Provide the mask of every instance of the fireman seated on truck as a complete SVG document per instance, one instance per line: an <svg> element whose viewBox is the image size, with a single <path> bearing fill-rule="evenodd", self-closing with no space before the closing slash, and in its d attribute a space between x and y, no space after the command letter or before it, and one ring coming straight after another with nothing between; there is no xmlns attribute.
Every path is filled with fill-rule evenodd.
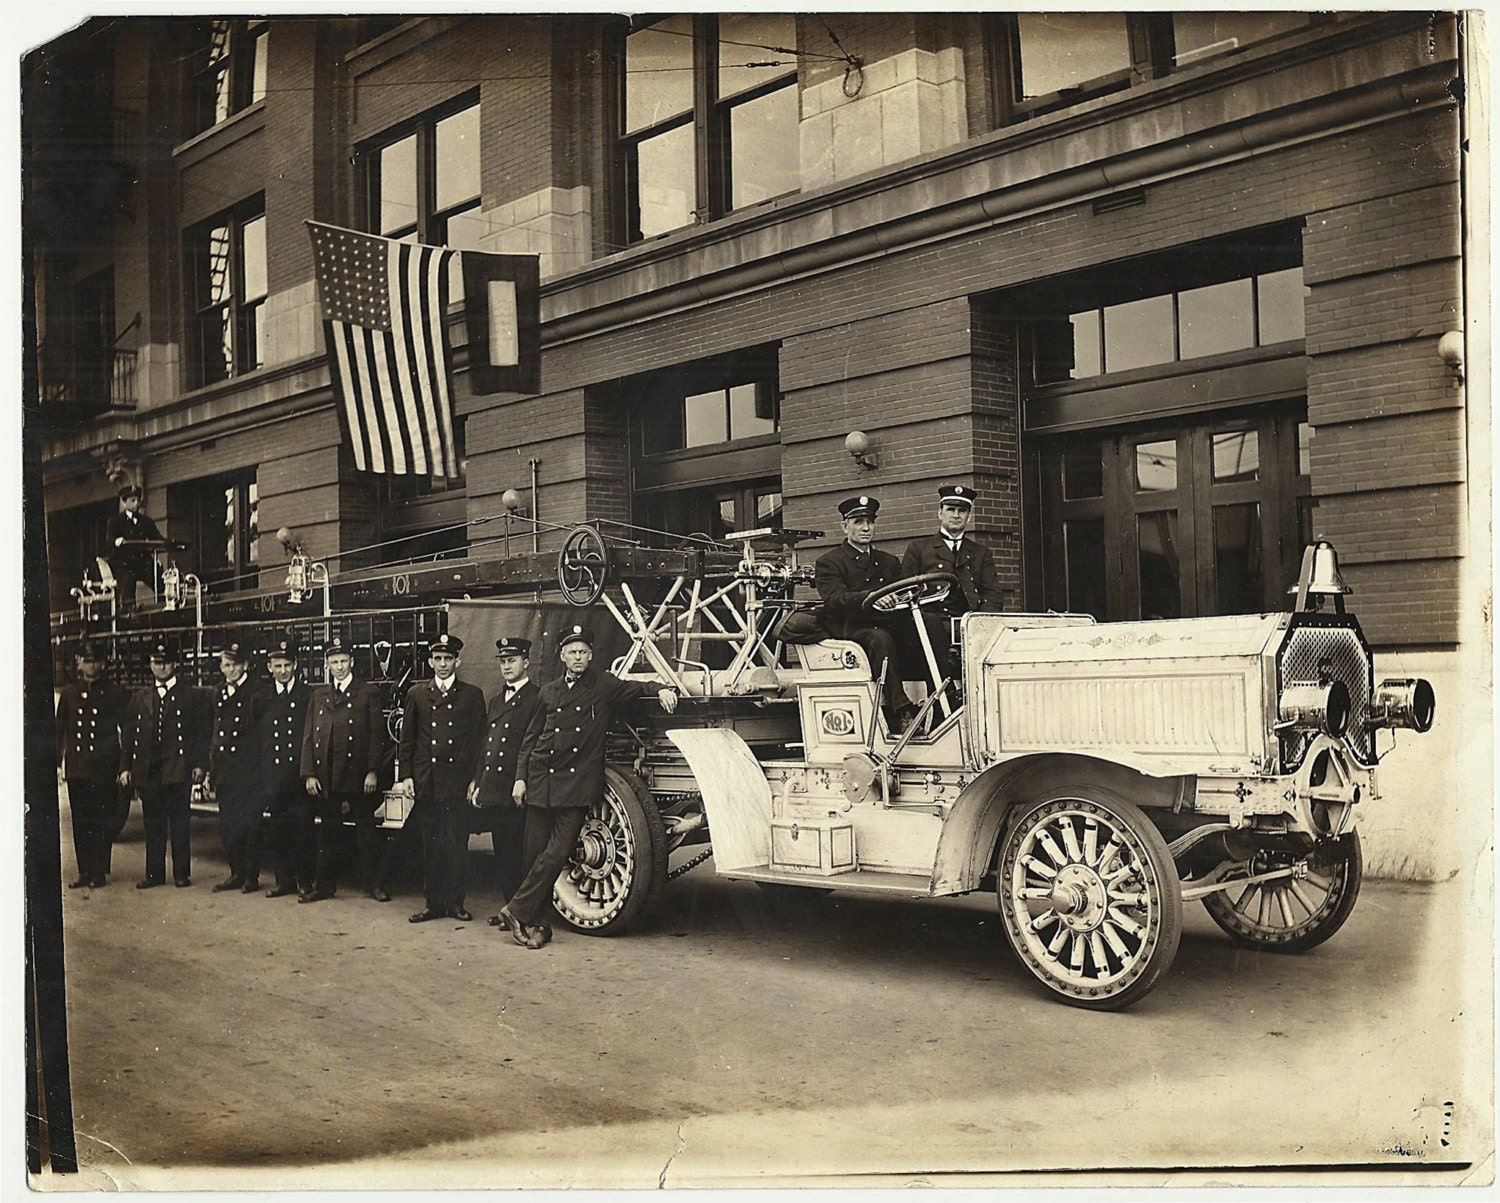
<svg viewBox="0 0 1500 1203"><path fill-rule="evenodd" d="M901 662L920 663L920 650L913 655L916 634L906 611L882 615L864 608L865 599L876 590L903 577L901 564L894 555L873 547L873 536L880 503L877 499L864 495L845 499L838 507L845 540L816 560L815 583L822 601L822 619L831 636L855 641L866 651L873 672L878 679L884 667L883 703L891 730L904 730L918 714L902 687Z"/></svg>
<svg viewBox="0 0 1500 1203"><path fill-rule="evenodd" d="M957 681L961 674L960 657L954 654L951 620L971 611L998 611L1002 609L1001 583L990 548L968 532L978 491L965 485L945 484L938 487L938 531L935 535L917 537L910 542L901 561L901 575L907 577L937 572L951 573L958 580L945 597L922 609L937 658L945 674Z"/></svg>

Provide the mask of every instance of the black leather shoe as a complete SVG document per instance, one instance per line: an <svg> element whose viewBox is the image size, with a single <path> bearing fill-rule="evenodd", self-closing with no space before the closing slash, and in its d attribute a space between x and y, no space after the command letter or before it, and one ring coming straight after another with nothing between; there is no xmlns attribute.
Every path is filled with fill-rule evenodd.
<svg viewBox="0 0 1500 1203"><path fill-rule="evenodd" d="M431 907L427 907L422 910L409 916L409 922L415 924L421 923L446 917L445 912Z"/></svg>
<svg viewBox="0 0 1500 1203"><path fill-rule="evenodd" d="M67 889L76 889L85 887L91 885L91 881L82 877L76 879L67 883Z"/></svg>
<svg viewBox="0 0 1500 1203"><path fill-rule="evenodd" d="M489 926L498 927L508 930L509 924L506 918L500 914L495 914L488 917L486 921Z"/></svg>
<svg viewBox="0 0 1500 1203"><path fill-rule="evenodd" d="M244 885L244 879L239 877L232 877L222 882L216 883L212 888L212 892L225 892L241 889Z"/></svg>
<svg viewBox="0 0 1500 1203"><path fill-rule="evenodd" d="M148 877L137 882L136 888L142 890L151 888L165 884L164 879L154 878Z"/></svg>
<svg viewBox="0 0 1500 1203"><path fill-rule="evenodd" d="M174 878L174 886L181 888L190 887L192 883L190 878Z"/></svg>
<svg viewBox="0 0 1500 1203"><path fill-rule="evenodd" d="M260 881L257 879L253 880L247 880L241 888L242 892L248 894L255 893L260 890Z"/></svg>
<svg viewBox="0 0 1500 1203"><path fill-rule="evenodd" d="M448 913L449 917L464 922L470 922L474 916L464 908L460 907L451 908Z"/></svg>
<svg viewBox="0 0 1500 1203"><path fill-rule="evenodd" d="M313 903L323 901L333 896L315 890L299 894L297 903Z"/></svg>
<svg viewBox="0 0 1500 1203"><path fill-rule="evenodd" d="M294 886L277 886L266 891L266 897L271 898L276 898L295 894L299 892Z"/></svg>
<svg viewBox="0 0 1500 1203"><path fill-rule="evenodd" d="M107 884L105 877L100 877L90 880L89 885L93 888L102 888Z"/></svg>
<svg viewBox="0 0 1500 1203"><path fill-rule="evenodd" d="M374 900L382 903L391 901L391 896L383 889L378 887L367 892L369 897Z"/></svg>

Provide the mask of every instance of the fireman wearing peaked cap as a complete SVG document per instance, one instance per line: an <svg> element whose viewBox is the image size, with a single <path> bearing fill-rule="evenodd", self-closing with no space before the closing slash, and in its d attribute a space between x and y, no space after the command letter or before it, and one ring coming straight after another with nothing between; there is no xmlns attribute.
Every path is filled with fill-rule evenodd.
<svg viewBox="0 0 1500 1203"><path fill-rule="evenodd" d="M587 626L573 625L561 632L557 647L565 672L541 687L539 703L529 723L519 753L513 799L526 805L523 862L526 867L523 881L499 912L500 926L509 930L515 942L529 948L540 948L551 938L549 915L553 886L576 846L589 807L603 796L605 781L605 739L623 704L655 693L668 714L676 710L677 691L647 682L626 681L592 667L594 636Z"/></svg>
<svg viewBox="0 0 1500 1203"><path fill-rule="evenodd" d="M893 614L891 626L884 625L883 617L864 609L865 599L874 591L903 577L900 563L895 556L873 546L873 534L881 503L873 497L863 495L843 500L838 507L845 540L817 559L814 580L821 599L824 625L834 637L853 640L866 650L873 674L878 678L886 665L883 698L887 718L894 730L907 726L916 711L903 690L896 656L908 632L896 620L910 624L905 615Z"/></svg>
<svg viewBox="0 0 1500 1203"><path fill-rule="evenodd" d="M104 887L110 869L119 795L117 781L120 770L121 730L130 700L129 691L111 681L105 673L106 658L101 647L84 640L76 650L77 679L61 687L58 697L56 720L58 764L67 788L78 877L68 883L69 888Z"/></svg>
<svg viewBox="0 0 1500 1203"><path fill-rule="evenodd" d="M962 484L945 484L938 489L938 533L910 541L901 564L903 577L936 572L952 573L957 579L946 598L923 608L923 617L939 662L956 681L961 668L952 658L952 619L974 610L999 611L1003 607L1002 588L990 547L969 533L977 491Z"/></svg>
<svg viewBox="0 0 1500 1203"><path fill-rule="evenodd" d="M494 642L503 685L491 700L488 713L488 726L469 796L474 808L470 828L471 832L489 832L494 855L495 878L502 898L509 899L522 881L525 806L513 798L521 744L532 717L540 703L540 688L530 677L531 641L521 637L503 636ZM499 925L499 914L490 917L491 925Z"/></svg>
<svg viewBox="0 0 1500 1203"><path fill-rule="evenodd" d="M217 797L220 835L231 874L212 888L217 892L238 890L248 894L258 892L262 853L262 826L265 801L261 745L265 714L270 698L264 686L248 677L248 653L242 645L233 641L222 648L219 657L223 680L213 693L214 718L207 778Z"/></svg>
<svg viewBox="0 0 1500 1203"><path fill-rule="evenodd" d="M485 721L485 701L481 689L456 677L464 642L456 636L443 633L428 648L433 678L413 684L406 696L398 757L406 789L415 797L422 839L425 897L425 907L409 917L413 924L449 917L467 921L472 917L464 906L470 811L467 793L473 778Z"/></svg>

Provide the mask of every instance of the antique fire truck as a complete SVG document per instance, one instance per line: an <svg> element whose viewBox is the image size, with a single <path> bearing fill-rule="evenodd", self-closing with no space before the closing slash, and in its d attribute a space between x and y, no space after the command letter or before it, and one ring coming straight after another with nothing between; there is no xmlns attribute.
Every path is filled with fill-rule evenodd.
<svg viewBox="0 0 1500 1203"><path fill-rule="evenodd" d="M906 687L924 699L915 725L893 732L879 706L880 686L861 647L789 619L812 609L793 595L812 573L797 563L796 543L813 532L749 531L735 535L743 554L719 579L678 579L649 604L623 580L611 594L608 541L587 525L572 532L559 557L559 584L574 605L602 603L630 639L612 670L671 682L684 696L675 716L643 706L615 746L607 786L553 895L561 919L579 932L623 932L651 907L668 879L712 856L716 873L782 891L798 887L926 898L994 889L1010 947L1035 978L1064 1002L1092 1009L1119 1009L1145 996L1165 975L1177 951L1184 904L1198 900L1233 939L1266 950L1301 952L1329 939L1351 914L1363 874L1356 815L1374 796L1380 730L1430 728L1435 695L1424 679L1374 680L1371 653L1345 600L1334 549L1325 542L1307 548L1288 613L1101 624L1082 614L969 613L956 621L959 679L944 677L919 614L955 582L939 573L893 582L866 602L900 622L908 611L925 646L930 679Z"/></svg>

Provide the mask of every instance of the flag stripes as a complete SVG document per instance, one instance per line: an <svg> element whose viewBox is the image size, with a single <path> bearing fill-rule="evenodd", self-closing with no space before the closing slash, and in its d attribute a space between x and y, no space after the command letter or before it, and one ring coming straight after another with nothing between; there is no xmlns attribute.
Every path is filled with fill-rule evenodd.
<svg viewBox="0 0 1500 1203"><path fill-rule="evenodd" d="M458 476L449 378L451 355L444 318L449 299L449 267L456 252L310 223L323 310L325 338L345 435L352 447L356 468L380 473Z"/></svg>

